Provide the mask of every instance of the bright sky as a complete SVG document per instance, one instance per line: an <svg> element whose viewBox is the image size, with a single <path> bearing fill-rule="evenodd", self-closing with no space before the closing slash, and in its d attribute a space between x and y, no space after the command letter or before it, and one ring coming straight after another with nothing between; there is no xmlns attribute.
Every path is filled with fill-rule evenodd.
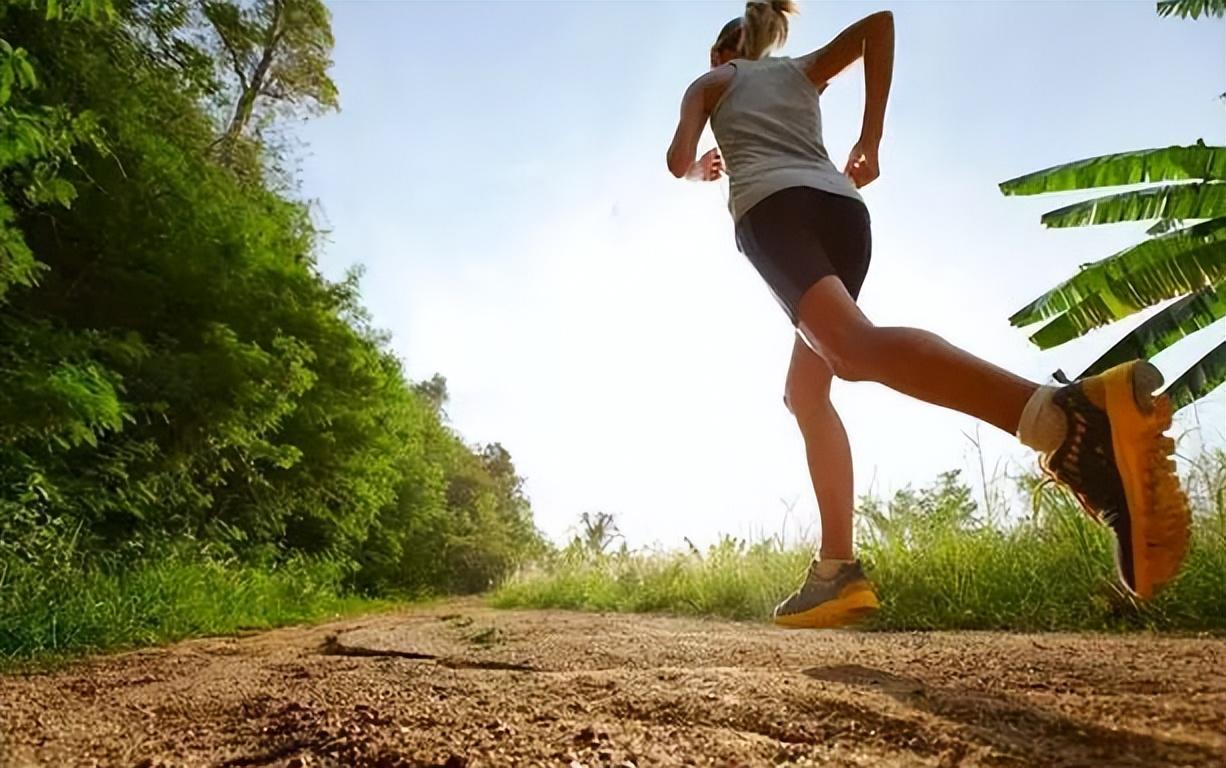
<svg viewBox="0 0 1226 768"><path fill-rule="evenodd" d="M382 2L333 1L336 69L343 111L308 124L302 187L333 234L320 262L329 277L362 263L365 301L416 379L440 371L449 379L451 421L469 441L501 441L525 476L539 527L560 541L584 511L610 511L632 544L710 542L721 533L756 535L815 528L816 517L798 431L780 400L792 339L787 319L734 246L724 187L677 182L663 162L683 88L704 69L713 34L744 6L736 2ZM1049 165L1113 151L1226 139L1226 27L1223 22L1159 19L1151 2L1019 2L907 2L896 5L896 68L882 149L882 177L864 192L873 216L875 256L860 302L877 324L927 327L980 356L1039 380L1059 367L1075 374L1133 324L1111 327L1059 350L1038 353L1006 316L1084 264L1136 241L1144 229L1134 225L1051 231L1039 226L1038 215L1068 198L1004 198L996 183ZM902 397L873 384L836 384L834 397L851 435L860 491L885 494L956 467L978 475L973 420ZM858 66L835 81L823 98L827 146L840 164L860 127L863 85ZM784 55L806 53L879 4L803 2ZM1181 424L1202 427L1184 445L1222 444L1226 407L1222 390ZM1010 438L985 426L980 434L988 465L1032 466ZM1224 333L1220 323L1189 342L1202 354ZM1190 361L1186 354L1156 360L1171 379Z"/></svg>

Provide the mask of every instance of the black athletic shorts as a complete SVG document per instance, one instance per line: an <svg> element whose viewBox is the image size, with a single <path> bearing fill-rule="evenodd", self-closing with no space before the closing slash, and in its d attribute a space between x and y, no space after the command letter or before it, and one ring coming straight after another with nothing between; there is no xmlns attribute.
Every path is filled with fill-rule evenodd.
<svg viewBox="0 0 1226 768"><path fill-rule="evenodd" d="M871 258L871 231L868 209L860 200L807 187L791 187L772 194L756 204L736 224L736 245L746 256L766 282L795 326L798 322L798 305L803 294L821 279L830 275L839 276L851 297L858 298Z"/></svg>

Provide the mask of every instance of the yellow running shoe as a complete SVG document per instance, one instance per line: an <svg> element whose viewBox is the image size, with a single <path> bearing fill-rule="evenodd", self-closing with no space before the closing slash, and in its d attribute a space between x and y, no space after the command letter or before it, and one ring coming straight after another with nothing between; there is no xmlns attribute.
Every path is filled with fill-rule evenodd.
<svg viewBox="0 0 1226 768"><path fill-rule="evenodd" d="M818 561L814 560L810 566L806 579L802 586L776 607L774 614L774 624L789 628L835 628L862 620L879 608L878 600L858 561L844 564L832 578L821 578L818 573Z"/></svg>
<svg viewBox="0 0 1226 768"><path fill-rule="evenodd" d="M1116 561L1121 581L1128 590L1142 599L1149 599L1178 573L1187 552L1190 533L1190 516L1187 499L1180 487L1174 464L1168 457L1174 452L1174 441L1162 434L1171 426L1172 409L1168 398L1152 394L1164 383L1161 373L1150 362L1135 360L1061 387L1051 400L1067 414L1067 434L1059 448L1041 457L1043 472L1070 488L1088 514L1110 527L1116 539Z"/></svg>

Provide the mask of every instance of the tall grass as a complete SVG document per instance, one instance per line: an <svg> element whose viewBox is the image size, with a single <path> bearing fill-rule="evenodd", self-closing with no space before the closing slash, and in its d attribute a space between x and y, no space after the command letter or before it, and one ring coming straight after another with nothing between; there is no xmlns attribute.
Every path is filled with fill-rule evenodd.
<svg viewBox="0 0 1226 768"><path fill-rule="evenodd" d="M85 652L150 645L194 636L231 633L239 630L265 628L378 609L386 604L343 594L344 568L328 561L299 559L280 564L250 565L201 555L179 546L157 555L130 561L85 565L78 563L28 563L7 559L0 562L0 668L78 655Z"/></svg>
<svg viewBox="0 0 1226 768"><path fill-rule="evenodd" d="M1117 587L1109 532L1087 518L1069 495L1029 478L1019 482L1026 505L1008 517L997 510L984 514L956 473L948 473L921 491L904 490L887 501L869 498L860 503L857 514L859 555L882 598L882 608L866 626L878 629L996 629L1031 630L1151 628L1169 630L1226 630L1226 453L1207 455L1188 468L1186 480L1194 508L1193 544L1181 576L1150 603L1138 604ZM597 552L579 540L549 560L519 574L492 596L499 607L550 607L606 611L664 612L756 620L769 618L773 606L797 585L814 550L810 542L787 546L777 538L752 542L726 537L706 550Z"/></svg>

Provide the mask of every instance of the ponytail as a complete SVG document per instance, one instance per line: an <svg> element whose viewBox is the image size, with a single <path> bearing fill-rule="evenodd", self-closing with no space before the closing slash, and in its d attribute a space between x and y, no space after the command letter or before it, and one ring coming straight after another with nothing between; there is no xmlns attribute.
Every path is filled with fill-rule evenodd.
<svg viewBox="0 0 1226 768"><path fill-rule="evenodd" d="M788 15L797 13L797 0L749 0L745 10L740 50L741 57L753 60L759 59L784 44L787 38L789 26Z"/></svg>

